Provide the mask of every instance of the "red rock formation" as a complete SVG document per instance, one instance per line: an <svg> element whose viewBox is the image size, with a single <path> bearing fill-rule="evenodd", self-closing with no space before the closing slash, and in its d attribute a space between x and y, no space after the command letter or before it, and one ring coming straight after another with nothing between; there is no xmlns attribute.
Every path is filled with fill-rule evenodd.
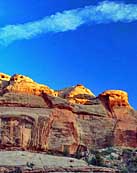
<svg viewBox="0 0 137 173"><path fill-rule="evenodd" d="M12 76L9 81L9 85L4 88L4 92L7 92L22 93L36 95L40 96L42 92L53 95L56 95L53 90L48 87L44 85L39 84L35 82L31 79L28 77L21 75L16 74Z"/></svg>
<svg viewBox="0 0 137 173"><path fill-rule="evenodd" d="M122 106L130 108L130 106L128 102L128 94L126 92L119 90L110 90L106 91L99 95L100 100L102 100L106 107L107 108L110 110L114 108L112 107L122 107Z"/></svg>
<svg viewBox="0 0 137 173"><path fill-rule="evenodd" d="M86 148L101 148L109 146L122 146L137 147L137 114L129 104L128 101L128 97L126 92L113 90L107 91L96 97L87 89L81 85L58 91L55 91L46 86L38 84L29 78L21 75L14 75L9 79L8 77L6 85L1 84L6 80L1 77L1 80L0 113L0 140L2 149L9 148L7 149L20 148L27 150L38 150L57 152L67 152L73 155L78 150L86 150Z"/></svg>
<svg viewBox="0 0 137 173"><path fill-rule="evenodd" d="M90 101L90 99L94 98L95 96L91 91L83 86L84 85L79 84L78 85L68 88L66 88L57 92L59 97L66 99L71 103L86 104Z"/></svg>
<svg viewBox="0 0 137 173"><path fill-rule="evenodd" d="M109 115L115 120L115 125L113 131L113 136L114 145L119 146L124 146L129 147L127 146L133 147L137 147L137 112L133 110L133 108L129 105L128 100L128 95L126 92L118 90L108 90L99 95L99 97L102 102L108 110L109 111Z"/></svg>

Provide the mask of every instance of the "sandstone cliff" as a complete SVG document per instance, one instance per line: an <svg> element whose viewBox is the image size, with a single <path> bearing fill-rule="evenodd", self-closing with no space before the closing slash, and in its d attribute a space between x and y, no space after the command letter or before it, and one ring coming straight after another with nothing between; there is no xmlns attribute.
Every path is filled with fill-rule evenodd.
<svg viewBox="0 0 137 173"><path fill-rule="evenodd" d="M42 151L61 152L66 151L71 154L75 154L76 152L94 148L101 148L111 146L118 146L137 147L137 112L128 104L128 96L126 92L117 90L110 90L104 92L98 96L96 96L88 89L82 85L78 85L58 91L55 91L47 86L39 84L27 77L22 75L17 75L9 76L4 74L0 74L0 148L5 150L6 149L10 150L17 149Z"/></svg>

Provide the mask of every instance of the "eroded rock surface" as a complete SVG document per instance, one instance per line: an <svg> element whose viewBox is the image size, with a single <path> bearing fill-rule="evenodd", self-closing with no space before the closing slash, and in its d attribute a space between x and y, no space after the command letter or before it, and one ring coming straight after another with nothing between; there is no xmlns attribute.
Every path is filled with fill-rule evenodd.
<svg viewBox="0 0 137 173"><path fill-rule="evenodd" d="M16 74L12 76L9 81L9 85L4 88L4 92L7 92L22 93L36 95L40 96L42 92L49 93L47 94L55 95L54 91L48 87L44 85L40 84L39 84L35 82L30 78L22 75L18 75Z"/></svg>
<svg viewBox="0 0 137 173"><path fill-rule="evenodd" d="M4 150L6 149L10 150L17 149L41 151L49 151L54 153L59 152L63 153L66 152L73 155L78 151L80 152L85 151L88 149L96 148L100 148L112 146L118 146L137 147L137 112L128 104L128 96L126 92L117 90L110 90L103 93L96 97L90 90L85 88L83 85L79 85L66 89L55 91L44 85L38 84L28 77L21 75L14 75L10 77L7 75L1 74L0 79L1 80L0 87L0 148Z"/></svg>
<svg viewBox="0 0 137 173"><path fill-rule="evenodd" d="M90 101L91 100L96 97L95 96L89 89L88 89L83 86L84 85L79 84L77 85L72 87L66 88L57 92L59 97L66 99L71 103L86 104L88 104Z"/></svg>
<svg viewBox="0 0 137 173"><path fill-rule="evenodd" d="M0 152L0 164L1 162L0 168L0 172L3 173L9 173L13 172L18 173L45 173L50 172L61 173L70 172L81 173L85 172L92 173L90 172L111 173L116 173L115 169L99 167L95 166L88 166L86 162L85 161L72 158L69 157L53 156L42 153L35 153L23 151L4 151Z"/></svg>
<svg viewBox="0 0 137 173"><path fill-rule="evenodd" d="M117 90L109 90L107 91L106 91L99 95L100 100L102 100L106 107L107 108L110 110L111 110L115 107L126 107L130 108L130 106L128 102L128 95L125 91Z"/></svg>
<svg viewBox="0 0 137 173"><path fill-rule="evenodd" d="M8 85L8 84L10 80L10 76L3 73L0 73L0 92L1 90L1 89Z"/></svg>

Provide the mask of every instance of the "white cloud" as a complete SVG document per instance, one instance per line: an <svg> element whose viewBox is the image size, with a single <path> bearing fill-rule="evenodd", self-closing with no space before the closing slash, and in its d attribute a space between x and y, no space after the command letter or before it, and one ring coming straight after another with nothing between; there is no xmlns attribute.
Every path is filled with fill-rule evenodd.
<svg viewBox="0 0 137 173"><path fill-rule="evenodd" d="M114 2L105 1L95 6L85 6L87 7L72 10L64 11L61 13L57 13L54 15L48 16L40 20L16 25L8 25L2 28L0 28L0 44L5 45L7 45L17 40L28 39L30 39L36 36L41 34L45 34L49 32L63 32L76 29L80 26L84 24L91 24L89 25L96 24L114 22L129 22L136 21L137 19L137 5L133 4L116 3Z"/></svg>

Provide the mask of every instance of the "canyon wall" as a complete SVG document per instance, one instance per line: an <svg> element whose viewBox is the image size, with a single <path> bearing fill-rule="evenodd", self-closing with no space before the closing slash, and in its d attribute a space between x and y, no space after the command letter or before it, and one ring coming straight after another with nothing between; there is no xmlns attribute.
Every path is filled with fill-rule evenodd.
<svg viewBox="0 0 137 173"><path fill-rule="evenodd" d="M74 154L78 151L84 151L88 149L109 147L110 146L133 147L137 147L137 112L132 108L128 102L128 96L126 92L117 90L111 90L103 92L99 96L95 96L91 91L80 84L75 86L56 91L44 85L38 84L28 77L21 75L17 75L9 76L2 73L0 75L0 149L17 149L30 150L54 152L69 152L70 154Z"/></svg>

